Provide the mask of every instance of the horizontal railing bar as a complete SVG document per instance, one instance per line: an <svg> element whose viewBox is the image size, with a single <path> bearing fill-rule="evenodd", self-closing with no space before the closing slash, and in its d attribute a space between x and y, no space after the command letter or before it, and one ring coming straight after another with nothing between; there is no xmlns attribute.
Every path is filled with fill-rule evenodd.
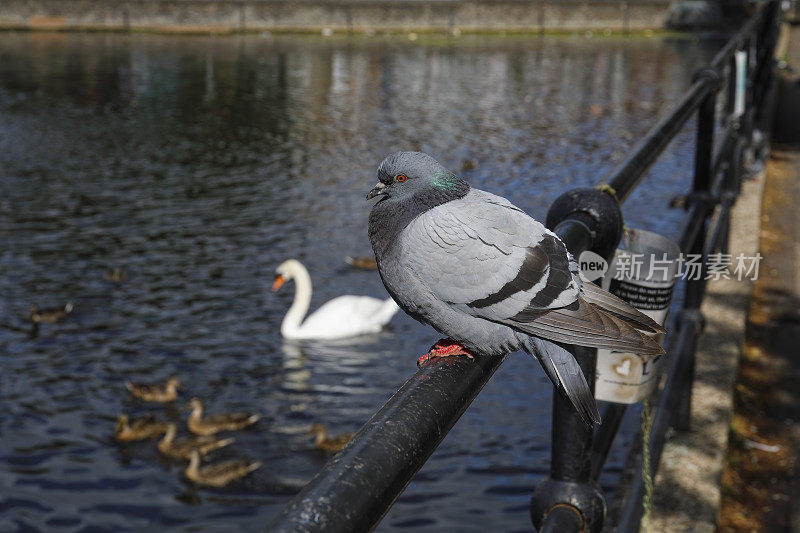
<svg viewBox="0 0 800 533"><path fill-rule="evenodd" d="M574 219L568 218L563 221L553 230L564 243L569 251L573 254L574 257L579 257L582 252L587 250L591 247L592 237L590 228L583 223Z"/></svg>
<svg viewBox="0 0 800 533"><path fill-rule="evenodd" d="M710 64L711 67L719 69L723 68L725 63L742 44L745 38L748 38L755 28L761 21L765 10L761 9L756 15L749 19L735 35L727 42L725 46L716 53Z"/></svg>
<svg viewBox="0 0 800 533"><path fill-rule="evenodd" d="M630 155L611 172L604 180L614 191L616 198L620 203L624 202L658 157L666 148L699 106L703 99L711 91L712 81L706 77L701 77L687 91L678 102L636 145L632 150Z"/></svg>
<svg viewBox="0 0 800 533"><path fill-rule="evenodd" d="M676 333L673 352L671 343L667 353L674 353L674 358L652 422L649 439L649 446L644 449L642 453L650 452L651 475L655 476L665 441L667 430L671 424L673 408L678 404L676 395L681 389L678 383L685 374L687 366L691 359L690 354L694 353L698 336L702 322L702 316L696 311L683 311L677 320L679 329ZM642 514L642 498L645 490L642 468L640 464L630 486L616 531L627 532L638 531Z"/></svg>
<svg viewBox="0 0 800 533"><path fill-rule="evenodd" d="M332 458L298 495L287 505L270 526L269 531L368 531L375 527L416 473L422 466L503 361L503 357L479 356L474 361L461 356L437 359L419 369L359 431L345 448Z"/></svg>

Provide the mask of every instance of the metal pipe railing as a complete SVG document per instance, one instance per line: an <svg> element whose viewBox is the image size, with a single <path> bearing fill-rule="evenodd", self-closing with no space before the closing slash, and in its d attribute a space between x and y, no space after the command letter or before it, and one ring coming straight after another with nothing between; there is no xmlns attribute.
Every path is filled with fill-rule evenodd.
<svg viewBox="0 0 800 533"><path fill-rule="evenodd" d="M575 256L588 249L609 258L622 236L623 221L620 206L644 177L646 172L696 111L698 118L694 184L679 237L681 251L705 254L725 243L732 204L739 189L743 151L766 92L762 86L771 80L771 56L776 40L777 1L771 0L757 12L696 76L695 80L668 115L664 115L624 160L604 180L607 185L570 191L555 200L547 216L547 226L555 231ZM367 531L374 528L503 361L504 357L479 357L472 361L465 358L437 359L418 370L352 439L276 517L270 528L275 531ZM595 430L585 425L567 400L554 390L550 477L537 487L531 500L531 518L540 531L600 531L605 517L605 499L597 482L627 406L607 405L603 412L604 422ZM699 311L706 281L688 282L684 309L679 314L676 331L669 336L669 351L673 358L648 440L651 463L656 469L669 425L688 426L688 409L696 343L704 321ZM722 143L714 150L715 104L725 65L732 67L734 52L747 49L751 65L747 78L746 114L739 120L730 121ZM640 471L629 488L617 530L638 531L644 482ZM569 347L590 383L594 385L596 349ZM717 205L721 205L711 236L706 231L708 218ZM727 76L729 103L736 90L734 69ZM724 174L720 183L714 180L719 172Z"/></svg>
<svg viewBox="0 0 800 533"><path fill-rule="evenodd" d="M419 369L354 436L348 445L329 461L323 468L274 520L269 531L368 531L373 529L503 361L503 357L479 357L474 360L452 357L437 359Z"/></svg>
<svg viewBox="0 0 800 533"><path fill-rule="evenodd" d="M695 82L670 112L659 121L633 148L631 154L608 175L605 180L612 189L620 203L624 201L643 178L647 171L671 142L711 90L711 80L704 77Z"/></svg>

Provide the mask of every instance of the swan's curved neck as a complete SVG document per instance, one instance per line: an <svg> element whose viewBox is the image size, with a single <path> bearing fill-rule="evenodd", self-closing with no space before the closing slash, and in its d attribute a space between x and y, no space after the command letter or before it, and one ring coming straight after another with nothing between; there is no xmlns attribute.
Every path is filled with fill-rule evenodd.
<svg viewBox="0 0 800 533"><path fill-rule="evenodd" d="M286 337L292 337L300 328L302 322L305 317L310 305L312 292L312 286L310 276L305 268L301 267L296 269L291 273L295 283L295 295L294 300L283 320L281 326L281 333Z"/></svg>

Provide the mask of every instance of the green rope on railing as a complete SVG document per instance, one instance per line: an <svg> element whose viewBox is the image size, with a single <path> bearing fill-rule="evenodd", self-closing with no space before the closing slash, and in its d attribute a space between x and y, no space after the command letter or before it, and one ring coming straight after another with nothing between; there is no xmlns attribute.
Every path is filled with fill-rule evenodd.
<svg viewBox="0 0 800 533"><path fill-rule="evenodd" d="M619 205L620 203L616 190L612 186L607 183L602 183L594 186L595 189L599 191L609 194Z"/></svg>
<svg viewBox="0 0 800 533"><path fill-rule="evenodd" d="M642 500L643 512L641 523L641 528L645 533L649 533L651 530L650 518L653 492L653 480L650 459L650 434L653 416L650 407L649 397L643 401L642 420L642 445L643 449L642 454L642 475L644 483L644 495Z"/></svg>

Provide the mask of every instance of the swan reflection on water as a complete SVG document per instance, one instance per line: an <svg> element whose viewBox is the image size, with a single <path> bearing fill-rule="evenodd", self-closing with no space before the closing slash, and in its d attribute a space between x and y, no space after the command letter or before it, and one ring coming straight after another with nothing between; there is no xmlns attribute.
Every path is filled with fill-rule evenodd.
<svg viewBox="0 0 800 533"><path fill-rule="evenodd" d="M359 394L381 392L373 387L365 387L365 372L381 364L380 360L387 356L386 346L390 346L396 336L390 331L382 331L378 333L342 339L321 341L285 339L281 347L283 353L281 386L285 389L296 391L337 393L342 394Z"/></svg>

